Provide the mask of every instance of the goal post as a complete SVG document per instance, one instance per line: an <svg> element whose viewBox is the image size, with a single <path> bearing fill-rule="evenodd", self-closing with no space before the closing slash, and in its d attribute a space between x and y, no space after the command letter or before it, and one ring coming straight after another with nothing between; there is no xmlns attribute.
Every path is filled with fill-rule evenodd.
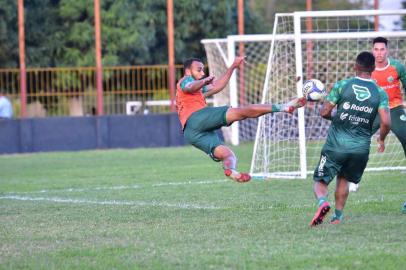
<svg viewBox="0 0 406 270"><path fill-rule="evenodd" d="M363 50L370 51L372 47L372 39L379 36L388 37L390 56L406 63L406 31L402 29L395 31L374 31L374 16L402 16L406 14L406 10L379 11L375 10L351 10L347 11L321 11L297 12L286 14L276 14L273 35L252 35L230 36L225 39L217 40L217 46L210 40L202 40L207 54L210 72L221 74L233 59L239 45L243 44L247 59L243 75L236 71L225 93L217 98L225 100L233 97L233 106L239 105L238 88L244 87L246 103L281 103L300 95L303 81L312 78L320 79L329 90L336 81L354 76L353 67L356 55ZM275 178L304 178L313 171L319 157L321 148L325 140L330 122L319 117L320 103L313 103L291 115L279 113L265 115L258 120L254 119L242 121L231 133L230 139L234 136L234 143L255 141L250 172L254 177ZM406 169L406 162L401 145L393 134L389 134L387 142L387 150L382 154L376 154L376 143L373 137L370 158L367 170ZM220 46L227 57L225 63L221 64L222 59L217 51ZM245 76L243 80L238 79L240 75Z"/></svg>

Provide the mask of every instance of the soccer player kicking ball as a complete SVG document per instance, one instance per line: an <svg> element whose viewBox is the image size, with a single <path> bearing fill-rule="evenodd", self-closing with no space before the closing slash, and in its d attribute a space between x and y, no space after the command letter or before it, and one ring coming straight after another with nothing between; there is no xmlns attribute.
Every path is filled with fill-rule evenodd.
<svg viewBox="0 0 406 270"><path fill-rule="evenodd" d="M314 172L314 193L318 203L318 209L310 223L311 226L319 225L330 210L330 205L327 199L328 193L328 186L335 176L337 176L335 194L335 212L330 223L339 224L343 218L343 210L349 194L349 182L359 184L368 160L372 133L372 124L378 114L381 118L380 127L380 133L378 139L378 151L383 152L385 148L384 141L390 129L390 119L387 94L382 88L378 87L371 78L371 74L375 67L375 58L370 52L361 52L356 59L355 67L356 77L351 78L337 82L329 94L320 112L321 116L332 121L326 141L321 151L320 160ZM332 110L337 106L337 113L332 117Z"/></svg>
<svg viewBox="0 0 406 270"><path fill-rule="evenodd" d="M234 153L226 146L222 143L215 131L223 126L229 126L234 122L249 118L256 118L265 114L276 112L282 112L291 113L296 109L305 105L307 99L303 98L297 98L285 104L254 104L239 108L232 108L228 106L216 107L208 107L206 103L205 98L209 97L223 90L227 84L233 72L244 61L244 57L236 57L233 63L220 78L216 80L213 76L205 77L204 64L200 59L194 58L187 59L184 63L184 76L178 81L177 85L176 104L179 117L182 126L185 139L192 145L208 154L215 161L221 161L223 165L225 175L237 182L248 182L251 178L249 174L236 171L237 159Z"/></svg>

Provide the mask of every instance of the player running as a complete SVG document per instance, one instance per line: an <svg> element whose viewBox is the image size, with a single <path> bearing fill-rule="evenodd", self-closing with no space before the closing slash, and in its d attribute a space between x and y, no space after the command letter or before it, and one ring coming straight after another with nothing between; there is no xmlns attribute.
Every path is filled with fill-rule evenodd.
<svg viewBox="0 0 406 270"><path fill-rule="evenodd" d="M223 90L227 84L234 70L244 61L244 57L236 57L231 67L226 70L222 77L217 80L212 76L205 77L204 66L203 62L197 58L193 58L187 59L184 63L184 76L178 81L177 85L176 104L179 117L183 130L185 139L192 145L208 154L215 161L221 161L226 176L238 182L248 182L251 178L248 173L241 173L236 170L237 159L233 151L222 143L215 131L223 126L229 126L234 122L249 118L255 118L273 112L282 112L291 113L296 109L305 105L306 101L305 98L297 98L285 104L254 104L239 108L232 108L228 106L216 107L207 107L205 99Z"/></svg>
<svg viewBox="0 0 406 270"><path fill-rule="evenodd" d="M377 115L381 117L380 132L378 139L378 151L383 152L385 148L384 141L390 129L390 119L387 95L383 89L377 86L371 78L371 74L375 67L375 58L370 52L362 52L357 56L355 67L356 77L340 81L335 84L324 103L320 113L322 117L332 121L326 141L321 151L320 160L314 172L314 193L318 203L318 209L310 223L311 226L319 225L330 210L330 205L327 199L329 183L337 176L335 195L335 212L330 223L339 224L343 217L343 210L349 194L349 182L359 183L368 161L372 132L372 125ZM337 106L337 113L332 117L332 110Z"/></svg>

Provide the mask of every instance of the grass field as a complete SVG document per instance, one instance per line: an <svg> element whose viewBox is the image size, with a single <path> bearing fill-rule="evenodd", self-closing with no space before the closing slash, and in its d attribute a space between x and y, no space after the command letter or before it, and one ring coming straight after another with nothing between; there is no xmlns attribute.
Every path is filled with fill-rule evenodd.
<svg viewBox="0 0 406 270"><path fill-rule="evenodd" d="M406 198L406 174L400 172L366 173L358 193L351 193L345 212L346 219L342 225L323 225L317 228L309 228L308 224L316 209L316 204L312 192L312 180L283 180L255 181L245 184L237 184L225 179L219 166L199 151L189 147L176 148L98 151L0 156L0 269L406 269L406 215L402 214L401 207ZM253 145L243 145L235 149L240 158L240 169L248 170Z"/></svg>

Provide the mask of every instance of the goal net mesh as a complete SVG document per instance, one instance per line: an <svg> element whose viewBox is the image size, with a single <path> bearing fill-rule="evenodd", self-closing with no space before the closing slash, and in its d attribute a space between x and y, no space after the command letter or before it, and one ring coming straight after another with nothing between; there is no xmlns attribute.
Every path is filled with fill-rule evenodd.
<svg viewBox="0 0 406 270"><path fill-rule="evenodd" d="M302 68L301 73L303 81L312 78L320 79L329 91L335 82L350 77L354 76L354 62L358 52L371 50L373 38L381 35L388 38L390 57L406 62L406 31L401 30L394 32L375 32L373 14L364 16L348 16L300 17L301 28L300 39ZM281 103L297 96L297 79L294 30L294 14L276 15L274 34L260 40L255 35L239 36L232 44L236 53L243 52L247 57L247 62L242 69L237 71L237 93L239 106L252 103ZM254 119L242 121L239 126L239 142L255 141L252 160L251 173L256 176L289 178L300 176L299 122L297 111L294 115L279 113L265 115L258 120ZM311 174L318 161L321 149L326 137L330 122L320 117L319 112L321 103L308 103L304 110L304 128L306 159L306 171ZM387 139L385 153L380 154L376 152L376 135L372 139L370 158L367 170L397 169L406 167L406 161L401 144L391 132ZM216 40L216 42L205 42L210 72L219 77L227 68L226 59L228 47L227 40ZM220 104L229 104L229 92L227 88L222 95L214 98ZM231 132L224 130L225 134Z"/></svg>

